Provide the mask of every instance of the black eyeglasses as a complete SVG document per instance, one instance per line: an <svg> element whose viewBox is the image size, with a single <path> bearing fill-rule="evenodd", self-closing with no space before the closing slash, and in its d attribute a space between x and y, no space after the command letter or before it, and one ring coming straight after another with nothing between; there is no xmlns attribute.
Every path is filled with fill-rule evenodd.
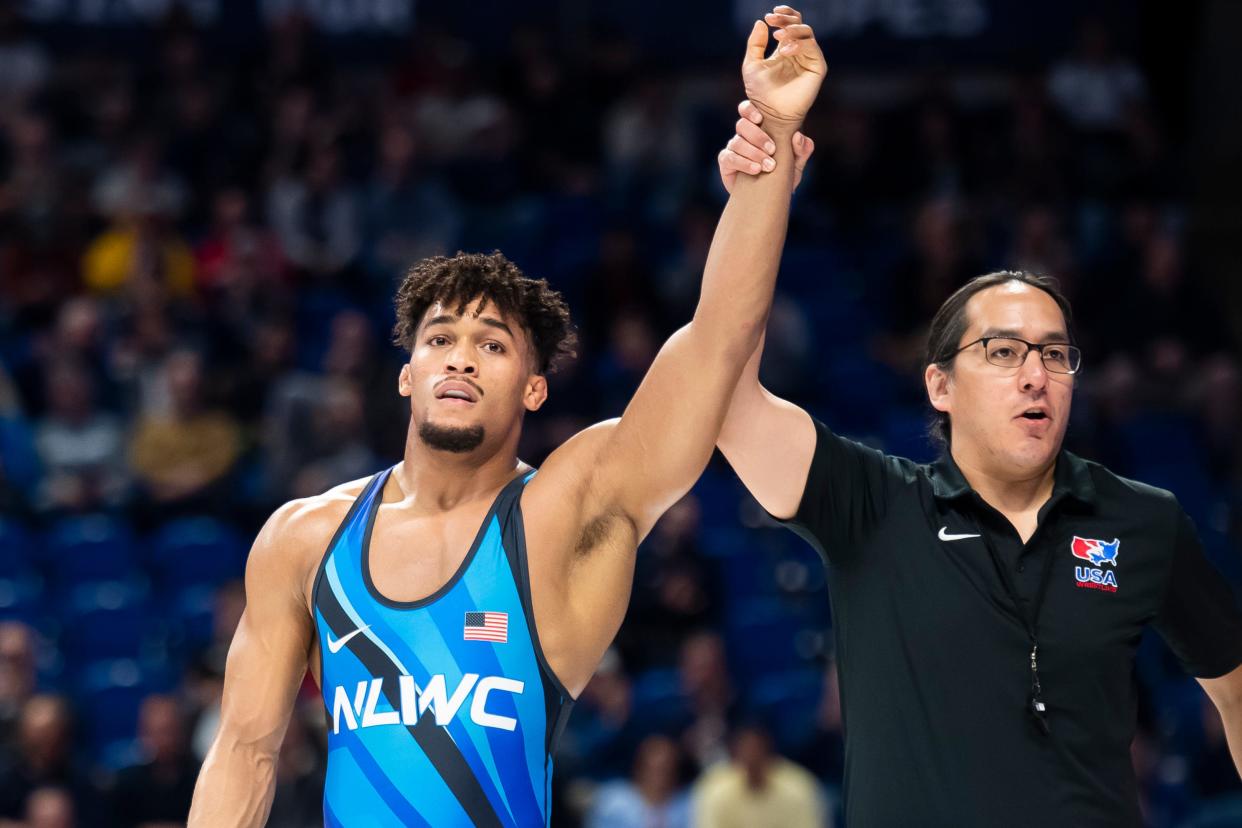
<svg viewBox="0 0 1242 828"><path fill-rule="evenodd" d="M1033 343L1011 337L982 337L958 348L953 355L982 342L987 361L994 365L1007 368L1018 368L1023 365L1031 350L1037 351L1046 370L1054 373L1067 374L1076 374L1081 366L1081 350L1076 346L1066 343Z"/></svg>

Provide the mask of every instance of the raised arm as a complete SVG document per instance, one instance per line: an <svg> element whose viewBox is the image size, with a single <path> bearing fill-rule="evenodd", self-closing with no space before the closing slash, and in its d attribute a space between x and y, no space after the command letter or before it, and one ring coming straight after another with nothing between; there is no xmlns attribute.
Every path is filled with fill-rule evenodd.
<svg viewBox="0 0 1242 828"><path fill-rule="evenodd" d="M774 35L780 46L765 58L769 30L763 22L755 21L742 69L748 98L764 112L775 148L775 169L771 174L737 181L719 223L707 258L700 298L693 319L666 342L615 429L601 447L593 493L632 522L640 539L660 515L691 488L709 459L733 389L744 365L758 344L770 307L787 224L795 164L792 140L814 100L827 67L810 28L800 22L780 26Z"/></svg>
<svg viewBox="0 0 1242 828"><path fill-rule="evenodd" d="M305 675L313 632L305 594L306 574L300 549L298 505L295 501L276 512L260 532L248 559L245 582L247 603L227 656L220 728L206 758L195 788L188 828L264 826L273 800L276 762L299 686Z"/></svg>
<svg viewBox="0 0 1242 828"><path fill-rule="evenodd" d="M759 382L759 368L763 347L762 339L747 364L733 391L717 445L747 489L765 509L778 519L792 518L798 510L816 446L815 428L808 413L796 405L770 393Z"/></svg>
<svg viewBox="0 0 1242 828"><path fill-rule="evenodd" d="M717 445L749 491L763 507L778 518L791 518L797 512L815 449L816 435L810 416L799 407L775 396L762 387L759 378L759 367L763 348L762 339L751 355L735 387ZM717 157L725 189L731 189L737 180L756 175L764 176L773 142L764 129L764 112L748 100L740 103L736 134ZM814 148L813 141L799 132L794 141L794 183L795 187ZM775 25L801 23L801 15L788 7L778 7L768 19Z"/></svg>
<svg viewBox="0 0 1242 828"><path fill-rule="evenodd" d="M737 180L716 230L705 269L699 302L692 320L665 343L621 418L580 433L550 456L524 496L528 542L532 544L532 590L545 653L560 678L572 692L584 685L623 617L633 573L634 549L662 513L689 490L708 462L741 370L757 345L768 313L787 223L794 171L792 140L819 89L827 65L809 27L798 23L777 28L778 48L767 57L768 28L757 20L747 44L743 73L748 98L763 110L775 148L775 170L769 175Z"/></svg>

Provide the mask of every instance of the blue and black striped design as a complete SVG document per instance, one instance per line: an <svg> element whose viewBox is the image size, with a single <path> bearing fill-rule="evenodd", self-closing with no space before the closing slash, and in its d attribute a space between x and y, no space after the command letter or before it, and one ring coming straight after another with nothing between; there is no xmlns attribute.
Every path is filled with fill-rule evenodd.
<svg viewBox="0 0 1242 828"><path fill-rule="evenodd" d="M315 584L313 602L322 663L321 686L328 719L329 751L324 801L326 826L546 826L549 822L553 748L571 708L573 700L546 665L533 624L520 495L533 473L515 479L498 494L458 572L435 594L416 602L395 602L380 594L370 579L368 544L390 469L375 476L358 497L326 551ZM467 612L508 613L506 642L463 639Z"/></svg>

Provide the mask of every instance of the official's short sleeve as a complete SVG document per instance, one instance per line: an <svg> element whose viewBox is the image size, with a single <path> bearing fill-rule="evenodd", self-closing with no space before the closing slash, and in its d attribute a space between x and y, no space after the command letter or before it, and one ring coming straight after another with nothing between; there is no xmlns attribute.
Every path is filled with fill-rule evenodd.
<svg viewBox="0 0 1242 828"><path fill-rule="evenodd" d="M835 434L822 422L815 420L816 447L798 510L793 518L781 522L810 543L828 562L841 563L856 545L884 516L893 486L903 480L899 461L876 450Z"/></svg>
<svg viewBox="0 0 1242 828"><path fill-rule="evenodd" d="M1174 554L1165 601L1154 625L1188 672L1198 678L1215 678L1223 675L1242 665L1242 613L1227 582L1206 558L1194 526L1188 516L1179 509Z"/></svg>

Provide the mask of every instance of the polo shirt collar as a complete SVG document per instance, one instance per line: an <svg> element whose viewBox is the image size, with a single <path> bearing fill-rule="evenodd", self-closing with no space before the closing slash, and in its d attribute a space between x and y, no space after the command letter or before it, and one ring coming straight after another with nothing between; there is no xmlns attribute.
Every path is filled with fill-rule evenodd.
<svg viewBox="0 0 1242 828"><path fill-rule="evenodd" d="M1054 478L1053 498L1058 499L1062 496L1070 497L1087 504L1095 502L1096 490L1086 461L1063 449L1057 457ZM939 459L931 465L931 480L935 497L944 500L953 500L968 494L973 491L953 459L950 452L945 451Z"/></svg>

